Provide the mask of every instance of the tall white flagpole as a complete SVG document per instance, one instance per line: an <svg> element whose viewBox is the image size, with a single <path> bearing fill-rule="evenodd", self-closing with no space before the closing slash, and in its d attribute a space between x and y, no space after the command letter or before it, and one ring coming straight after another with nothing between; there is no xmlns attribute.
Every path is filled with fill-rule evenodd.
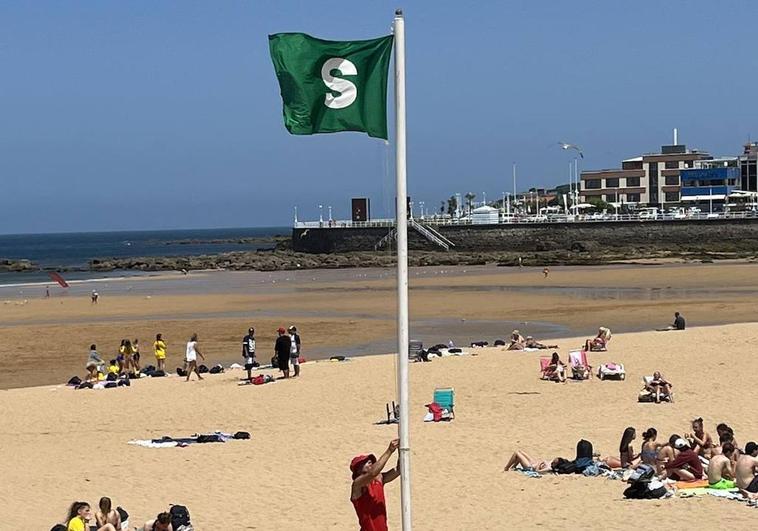
<svg viewBox="0 0 758 531"><path fill-rule="evenodd" d="M411 490L408 391L409 347L408 273L407 224L406 148L405 74L405 55L404 22L402 10L398 9L395 13L394 22L395 64L395 110L396 132L396 219L397 241L397 291L398 366L399 434L399 454L401 490L401 519L403 531L412 530L411 517Z"/></svg>

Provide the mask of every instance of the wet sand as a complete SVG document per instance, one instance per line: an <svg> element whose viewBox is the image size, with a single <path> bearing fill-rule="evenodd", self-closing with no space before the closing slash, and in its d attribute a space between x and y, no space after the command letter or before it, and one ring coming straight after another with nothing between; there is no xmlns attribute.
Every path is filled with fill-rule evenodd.
<svg viewBox="0 0 758 531"><path fill-rule="evenodd" d="M0 388L59 383L76 374L82 375L89 345L95 343L105 360L114 357L121 338L140 338L144 363L154 363L151 346L155 334L161 332L169 343L168 367L172 369L181 364L185 342L192 332L197 332L212 364L241 361L241 338L251 324L257 331L259 358L264 361L271 357L276 327L297 324L304 342L304 354L309 360L337 355L376 354L395 350L395 292L393 271L384 269L279 272L202 272L186 276L173 274L76 283L69 290L53 289L51 299L43 299L44 286L0 287ZM514 328L538 338L592 334L600 324L619 332L656 329L672 321L674 311L680 311L692 326L751 321L755 319L758 264L722 263L716 264L552 268L548 279L536 268L461 267L449 268L428 267L411 269L411 333L427 345L451 340L462 346L474 341L504 338ZM96 306L89 302L90 289L97 289L102 297Z"/></svg>

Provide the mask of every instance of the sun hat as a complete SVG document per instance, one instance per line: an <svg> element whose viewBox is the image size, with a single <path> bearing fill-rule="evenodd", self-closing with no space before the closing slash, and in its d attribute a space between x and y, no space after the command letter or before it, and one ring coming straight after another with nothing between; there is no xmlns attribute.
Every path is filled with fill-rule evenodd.
<svg viewBox="0 0 758 531"><path fill-rule="evenodd" d="M680 449L689 448L689 444L686 440L682 438L678 438L674 443L674 445L676 449Z"/></svg>
<svg viewBox="0 0 758 531"><path fill-rule="evenodd" d="M290 325L288 328L289 331L295 331L297 330L295 326L294 325Z"/></svg>
<svg viewBox="0 0 758 531"><path fill-rule="evenodd" d="M372 460L370 461L376 462L376 458L374 454L363 454L357 456L353 458L350 464L350 469L352 473L352 478L354 479L360 475L359 471L367 461Z"/></svg>

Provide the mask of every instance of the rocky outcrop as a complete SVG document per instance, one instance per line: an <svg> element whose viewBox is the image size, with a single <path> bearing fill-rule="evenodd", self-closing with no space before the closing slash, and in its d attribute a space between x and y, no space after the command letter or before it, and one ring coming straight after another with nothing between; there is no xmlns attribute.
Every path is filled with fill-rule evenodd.
<svg viewBox="0 0 758 531"><path fill-rule="evenodd" d="M9 272L22 272L35 271L39 269L39 267L29 260L24 259L18 260L4 259L0 259L0 271Z"/></svg>

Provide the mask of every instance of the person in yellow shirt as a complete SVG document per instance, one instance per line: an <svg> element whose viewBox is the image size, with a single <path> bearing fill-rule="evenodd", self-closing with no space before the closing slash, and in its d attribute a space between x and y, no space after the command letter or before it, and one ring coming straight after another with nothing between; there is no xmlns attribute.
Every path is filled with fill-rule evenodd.
<svg viewBox="0 0 758 531"><path fill-rule="evenodd" d="M93 519L90 505L86 502L81 502L77 501L72 503L66 522L67 522L67 531L89 531L90 527L89 522ZM97 528L97 531L117 531L115 527L112 524L109 523Z"/></svg>
<svg viewBox="0 0 758 531"><path fill-rule="evenodd" d="M157 363L157 369L160 370L165 371L165 366L166 352L167 348L166 344L162 339L162 334L156 334L156 339L154 343L154 351Z"/></svg>
<svg viewBox="0 0 758 531"><path fill-rule="evenodd" d="M117 361L114 359L115 360L110 360L107 370L108 374L114 374L118 375L120 371Z"/></svg>

